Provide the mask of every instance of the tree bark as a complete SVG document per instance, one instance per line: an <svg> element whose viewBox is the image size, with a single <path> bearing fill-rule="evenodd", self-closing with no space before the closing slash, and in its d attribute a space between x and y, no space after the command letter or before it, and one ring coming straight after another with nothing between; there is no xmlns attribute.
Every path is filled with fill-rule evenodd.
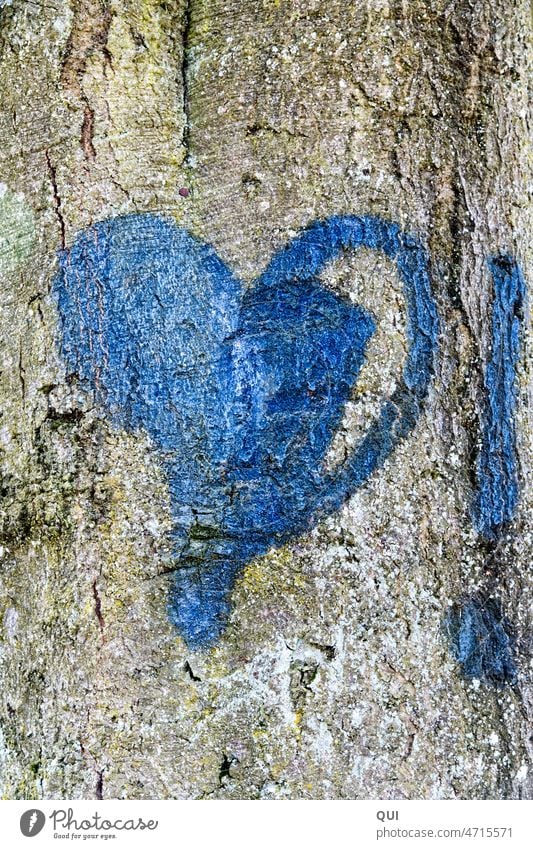
<svg viewBox="0 0 533 849"><path fill-rule="evenodd" d="M503 253L517 262L526 281L532 267L527 80L531 70L530 11L526 0L369 0L359 3L313 0L53 0L14 0L0 5L0 261L2 529L0 601L0 754L2 794L8 798L531 798L531 528L528 522L527 347L523 340L516 381L520 497L514 517L488 542L472 520L493 336L494 280L486 259ZM236 580L227 628L213 648L191 650L168 619L167 600L174 570L169 483L150 434L117 427L92 393L69 374L61 348L61 322L53 289L60 251L92 224L129 213L151 213L169 218L212 247L248 288L277 252L311 222L335 215L373 215L396 223L427 247L441 331L435 373L417 425L342 507L309 530L247 563ZM406 355L406 307L394 262L366 248L329 264L323 275L324 288L361 305L376 317L377 331L328 456L331 465L345 460L401 371ZM463 674L445 628L451 605L482 594L498 597L515 634L516 679L499 684Z"/></svg>

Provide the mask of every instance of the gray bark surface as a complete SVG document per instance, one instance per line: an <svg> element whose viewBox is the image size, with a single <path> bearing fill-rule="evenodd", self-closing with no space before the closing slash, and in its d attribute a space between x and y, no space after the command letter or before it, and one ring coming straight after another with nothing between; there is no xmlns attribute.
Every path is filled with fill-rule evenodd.
<svg viewBox="0 0 533 849"><path fill-rule="evenodd" d="M531 525L527 407L528 355L521 357L518 429L522 474L519 512L492 556L499 594L517 635L518 681L501 689L462 678L441 624L449 605L482 586L487 567L487 549L472 527L470 512L482 396L482 366L488 357L491 293L486 257L503 250L518 258L526 280L532 269L530 113L527 86L531 68L531 20L526 0L368 0L351 4L340 0L88 0L14 1L0 5L0 370L0 453L2 477L0 587L0 783L4 798L531 798ZM234 589L230 624L215 649L190 652L167 618L170 511L166 479L148 437L115 430L87 392L68 382L58 346L58 314L51 287L59 250L93 222L134 211L164 213L211 245L234 272L250 284L276 251L312 220L343 213L380 215L416 234L432 253L433 285L441 322L440 352L431 392L415 430L343 508L312 531L248 564ZM393 263L364 251L329 266L324 283L352 297L379 317L379 331L331 452L331 462L342 459L386 394L405 357L405 308Z"/></svg>

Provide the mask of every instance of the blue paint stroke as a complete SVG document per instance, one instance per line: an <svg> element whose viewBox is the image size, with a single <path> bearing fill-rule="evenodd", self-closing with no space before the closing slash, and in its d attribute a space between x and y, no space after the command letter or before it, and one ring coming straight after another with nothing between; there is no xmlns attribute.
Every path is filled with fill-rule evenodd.
<svg viewBox="0 0 533 849"><path fill-rule="evenodd" d="M492 309L492 327L490 356L484 375L486 402L481 424L481 447L477 464L478 490L473 510L473 522L479 533L490 540L496 539L503 525L511 520L515 513L519 497L515 418L517 402L517 389L516 370L520 355L520 333L521 315L525 293L525 284L519 267L515 260L505 254L490 258L488 263L492 273L494 285L494 297Z"/></svg>
<svg viewBox="0 0 533 849"><path fill-rule="evenodd" d="M477 531L490 543L496 543L503 528L514 516L519 498L515 418L517 402L517 387L516 370L520 355L520 334L521 316L525 294L525 285L518 263L509 256L501 254L488 259L494 286L492 311L490 352L484 375L485 403L481 421L481 446L477 461L477 491L472 510L472 520ZM514 657L514 639L508 622L503 615L499 603L474 597L455 606L445 622L454 654L467 678L477 678L493 684L513 683L516 679L516 667Z"/></svg>
<svg viewBox="0 0 533 849"><path fill-rule="evenodd" d="M167 219L143 213L103 221L80 234L71 249L60 253L60 266L54 285L62 326L62 353L68 367L96 397L117 427L148 433L158 449L167 474L172 508L174 549L178 565L169 605L170 617L191 648L213 645L226 626L232 585L240 569L252 558L310 528L335 509L377 469L415 425L430 382L438 332L437 312L431 293L427 253L415 238L401 232L397 225L375 217L339 216L312 224L278 254L248 292L210 248ZM327 265L346 251L362 247L378 251L395 261L406 296L409 351L398 387L347 462L332 474L325 469L324 460L364 360L366 346L376 327L369 313L326 290L318 278Z"/></svg>
<svg viewBox="0 0 533 849"><path fill-rule="evenodd" d="M453 655L460 665L464 676L469 679L476 679L498 686L514 682L517 676L514 658L515 641L509 623L504 616L500 604L493 599L470 598L463 603L453 606L445 619L444 625L451 644Z"/></svg>

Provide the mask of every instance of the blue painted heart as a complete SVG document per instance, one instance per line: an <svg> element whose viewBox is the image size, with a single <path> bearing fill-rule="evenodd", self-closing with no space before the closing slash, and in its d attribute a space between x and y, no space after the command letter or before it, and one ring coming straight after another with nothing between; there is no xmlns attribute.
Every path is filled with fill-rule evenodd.
<svg viewBox="0 0 533 849"><path fill-rule="evenodd" d="M416 239L389 222L372 216L338 216L314 223L277 254L252 287L246 289L209 247L169 220L150 214L137 214L102 222L79 234L71 248L61 252L59 270L54 283L61 323L61 352L68 369L93 393L115 427L149 434L166 470L171 500L176 571L169 606L171 619L191 647L210 646L225 629L234 577L247 561L309 528L340 505L374 471L414 427L430 384L439 324L430 285L428 254ZM394 394L383 401L381 412L346 462L333 472L326 471L324 459L364 361L366 345L376 326L371 314L326 290L319 278L326 265L346 251L363 247L379 251L394 261L403 284L407 308L408 354Z"/></svg>

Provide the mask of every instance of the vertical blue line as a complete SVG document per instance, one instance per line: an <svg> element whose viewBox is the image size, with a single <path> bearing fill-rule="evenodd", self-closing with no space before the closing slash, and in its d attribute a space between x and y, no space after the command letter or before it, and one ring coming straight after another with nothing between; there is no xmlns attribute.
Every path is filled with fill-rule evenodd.
<svg viewBox="0 0 533 849"><path fill-rule="evenodd" d="M522 311L525 292L524 280L517 262L509 256L499 255L489 259L488 264L493 276L494 292L492 311L490 356L484 374L485 403L481 420L481 446L477 463L477 477L478 489L473 509L473 522L479 533L489 540L497 537L503 526L513 518L517 507L519 496L515 417L517 405L517 367L520 355L520 335Z"/></svg>
<svg viewBox="0 0 533 849"><path fill-rule="evenodd" d="M513 258L503 254L491 257L487 262L492 274L494 290L491 317L490 350L484 374L484 404L481 417L481 444L477 462L477 490L472 509L472 521L479 534L490 543L496 543L504 527L514 517L519 499L518 466L515 417L518 397L517 370L520 354L520 335L525 286L519 266ZM515 642L512 627L503 612L502 606L490 590L491 579L487 578L488 585L484 591L453 606L445 618L444 625L451 643L451 649L466 678L474 678L499 686L516 681Z"/></svg>

